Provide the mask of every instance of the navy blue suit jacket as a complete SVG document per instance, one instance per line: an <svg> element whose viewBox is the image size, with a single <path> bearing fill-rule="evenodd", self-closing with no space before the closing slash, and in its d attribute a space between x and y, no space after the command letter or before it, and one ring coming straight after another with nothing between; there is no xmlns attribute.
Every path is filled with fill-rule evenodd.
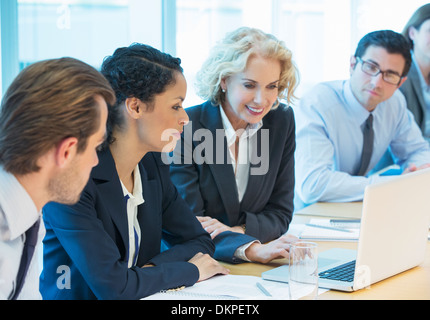
<svg viewBox="0 0 430 320"><path fill-rule="evenodd" d="M222 130L223 126L219 107L207 102L201 105L185 109L191 122L186 126L192 126L192 130L186 127L182 136L181 143L177 145L172 159L171 172L171 177L179 192L190 206L195 214L199 216L210 216L230 226L246 224L246 234L260 240L264 243L276 239L287 231L292 218L293 208L294 184L295 119L292 109L282 104L276 109L269 112L263 119L263 126L257 133L257 156L263 156L268 164L268 172L262 175L250 174L246 191L241 202L239 202L234 173L229 157L225 135L220 136L218 131L218 139L223 139L223 149L216 150L217 131ZM203 128L212 132L214 150L201 150L204 139L194 136L196 132L204 133ZM268 143L262 137L263 129L268 133L269 139L268 154L261 154L264 150L261 143ZM262 165L251 158L251 170L258 169ZM216 251L218 251L222 240L215 237ZM206 153L202 156L205 161L198 159L199 153Z"/></svg>
<svg viewBox="0 0 430 320"><path fill-rule="evenodd" d="M78 203L72 206L50 203L43 208L43 216L46 227L46 236L44 240L44 263L40 284L40 290L44 299L139 299L164 289L192 285L199 279L199 272L196 266L187 261L199 252L214 255L214 245L208 234L201 226L170 180L168 166L163 164L158 153L148 153L139 164L142 181L144 203L138 207L138 218L141 230L141 242L137 265L129 269L127 263L128 259L129 243L126 204L111 152L107 150L99 154L99 164L95 167ZM169 250L160 252L162 237L173 247ZM69 275L70 289L64 288ZM156 267L140 268L151 263ZM60 265L67 268L57 272ZM60 286L56 285L60 278Z"/></svg>

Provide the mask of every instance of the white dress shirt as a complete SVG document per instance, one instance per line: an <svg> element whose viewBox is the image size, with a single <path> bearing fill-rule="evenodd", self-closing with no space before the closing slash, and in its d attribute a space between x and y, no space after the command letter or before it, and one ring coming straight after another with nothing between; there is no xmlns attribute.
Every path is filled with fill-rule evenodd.
<svg viewBox="0 0 430 320"><path fill-rule="evenodd" d="M239 202L241 202L245 193L248 184L250 165L250 156L253 150L252 148L256 145L252 139L256 137L255 133L261 128L263 124L261 120L258 124L248 124L245 130L239 130L236 132L221 106L219 106L223 125L224 127L227 143L235 177L236 184L238 192ZM260 241L256 240L239 247L235 252L235 256L245 261L250 261L245 254L245 250L252 244ZM235 142L238 136L239 138L239 151L235 150ZM234 155L237 151L237 163Z"/></svg>
<svg viewBox="0 0 430 320"><path fill-rule="evenodd" d="M0 300L4 300L9 298L13 295L16 285L16 279L20 264L25 238L25 233L41 216L30 196L14 176L6 171L0 165ZM45 229L42 222L39 229L38 242L30 265L25 280L22 290L17 299L30 300L41 299L41 295L39 291L39 277L41 269L39 259L41 247L41 242L45 233Z"/></svg>
<svg viewBox="0 0 430 320"><path fill-rule="evenodd" d="M141 232L139 223L137 218L138 210L138 206L144 202L143 194L140 171L137 165L134 171L134 182L133 193L130 193L121 181L121 185L123 190L124 195L127 199L127 214L129 234L129 252L128 267L130 268L134 266L137 261L138 251L140 246Z"/></svg>
<svg viewBox="0 0 430 320"><path fill-rule="evenodd" d="M262 121L256 124L248 124L245 130L241 130L235 131L231 124L222 107L220 106L220 111L223 124L227 140L227 144L229 148L229 152L233 168L235 174L235 178L239 196L239 203L242 200L248 184L250 165L250 156L253 152L253 148L256 144L252 137L256 137L255 134L263 125ZM235 150L235 142L238 136L239 138L239 150ZM237 151L237 163L234 155L234 151Z"/></svg>

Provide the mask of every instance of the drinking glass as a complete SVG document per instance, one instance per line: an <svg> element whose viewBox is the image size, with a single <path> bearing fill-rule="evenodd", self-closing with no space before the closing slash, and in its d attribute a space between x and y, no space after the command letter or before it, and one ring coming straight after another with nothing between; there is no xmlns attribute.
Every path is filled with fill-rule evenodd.
<svg viewBox="0 0 430 320"><path fill-rule="evenodd" d="M289 255L290 253L289 266L289 296L291 300L315 300L318 294L318 251L317 244L312 242L306 242L300 241L291 245Z"/></svg>

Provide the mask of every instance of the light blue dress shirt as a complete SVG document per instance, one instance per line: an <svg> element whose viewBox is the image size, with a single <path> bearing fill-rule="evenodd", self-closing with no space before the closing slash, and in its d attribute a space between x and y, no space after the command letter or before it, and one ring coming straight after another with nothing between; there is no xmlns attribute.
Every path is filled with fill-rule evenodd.
<svg viewBox="0 0 430 320"><path fill-rule="evenodd" d="M420 165L430 162L430 150L429 145L423 138L420 130L406 106L406 102L404 97L398 89L391 98L379 104L373 112L374 119L373 126L375 135L373 152L366 176L354 176L359 169L363 142L363 126L370 113L357 101L352 92L349 80L322 83L313 88L309 94L302 98L299 105L295 108L297 149L295 154L296 176L295 209L299 209L305 205L320 201L335 202L359 201L363 199L365 186L378 181L391 178L371 174L372 169L375 168L389 148L396 163L405 168L411 164Z"/></svg>
<svg viewBox="0 0 430 320"><path fill-rule="evenodd" d="M40 218L41 214L37 209L32 199L16 178L11 174L7 172L0 166L0 300L8 299L14 293L16 286L16 279L21 259L25 238L25 232ZM39 291L39 277L41 269L41 265L38 259L40 255L41 243L45 233L45 229L41 220L38 238L38 243L26 276L24 285L17 299L27 300L42 299L41 295Z"/></svg>

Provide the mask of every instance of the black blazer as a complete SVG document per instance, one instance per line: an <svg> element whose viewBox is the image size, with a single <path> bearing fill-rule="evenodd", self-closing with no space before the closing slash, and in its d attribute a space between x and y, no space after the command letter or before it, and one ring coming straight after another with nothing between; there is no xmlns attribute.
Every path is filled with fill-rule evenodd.
<svg viewBox="0 0 430 320"><path fill-rule="evenodd" d="M219 108L206 101L204 104L186 109L190 120L183 133L181 143L177 145L171 168L171 177L173 182L182 196L191 207L194 213L199 216L210 216L230 226L246 224L246 234L258 239L263 243L276 239L287 231L292 218L293 208L294 182L295 121L292 109L281 104L277 109L269 112L263 119L263 126L257 133L257 155L264 156L268 164L268 172L263 175L250 174L247 188L241 202L239 202L234 173L229 157L225 135L224 134L218 139L223 139L223 155L217 154L216 145L217 129L224 130ZM208 150L200 153L201 149L195 149L204 141L190 141L199 139L189 137L201 129L207 129L211 132L213 139L213 150L209 150L210 157L207 156ZM264 128L269 137L268 154L261 155L262 149L262 132ZM196 154L204 153L205 161L201 161L197 157L189 158L196 150ZM261 165L251 160L251 170L261 168ZM218 250L217 238L215 242ZM187 127L192 125L192 130Z"/></svg>
<svg viewBox="0 0 430 320"><path fill-rule="evenodd" d="M43 208L43 216L46 227L46 236L44 240L44 264L40 284L43 299L139 299L164 289L185 285L191 286L199 279L199 272L196 266L187 261L199 252L213 254L215 249L211 239L183 200L170 180L168 167L161 162L160 155L156 153L148 153L139 164L142 182L144 202L138 208L138 218L141 230L141 243L136 267L128 268L129 243L126 204L111 152L107 150L99 154L99 164L92 171L89 181L76 205L68 206L50 202ZM63 274L57 272L58 266L65 266L69 269L70 288L58 288L57 281ZM160 252L162 236L172 245L172 249ZM151 262L155 267L140 268Z"/></svg>
<svg viewBox="0 0 430 320"><path fill-rule="evenodd" d="M400 88L400 90L406 98L407 104L408 109L413 113L414 117L422 132L425 132L425 116L427 111L426 108L423 95L422 90L419 71L416 67L415 63L413 63L407 77L407 79Z"/></svg>

